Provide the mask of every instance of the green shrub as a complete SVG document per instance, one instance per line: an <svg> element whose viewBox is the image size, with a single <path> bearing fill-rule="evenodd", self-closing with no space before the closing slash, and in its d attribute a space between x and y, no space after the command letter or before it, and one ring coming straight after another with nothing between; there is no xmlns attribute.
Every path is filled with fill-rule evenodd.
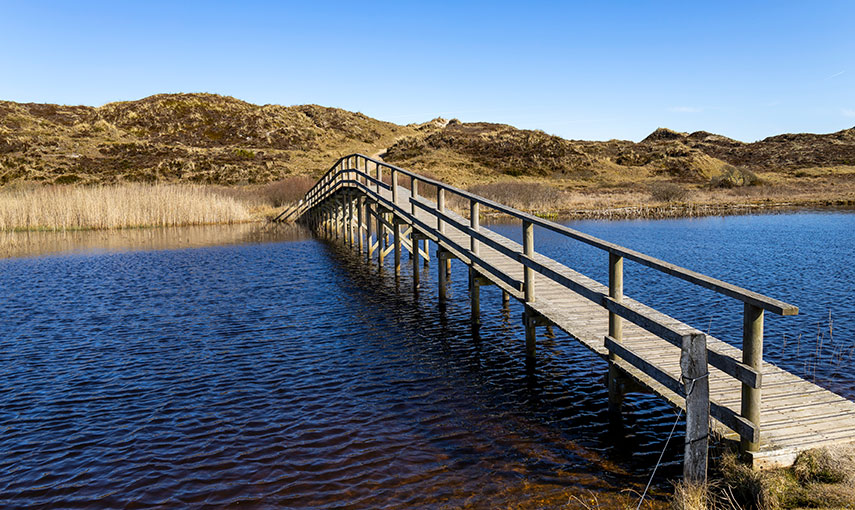
<svg viewBox="0 0 855 510"><path fill-rule="evenodd" d="M710 182L710 186L714 188L732 188L757 185L761 182L758 176L753 172L745 168L726 165L720 174L711 178Z"/></svg>

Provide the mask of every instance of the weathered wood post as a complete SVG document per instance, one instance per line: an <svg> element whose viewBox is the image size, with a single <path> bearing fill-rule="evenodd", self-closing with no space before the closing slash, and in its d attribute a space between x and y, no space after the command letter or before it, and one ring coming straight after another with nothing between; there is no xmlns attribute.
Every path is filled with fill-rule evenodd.
<svg viewBox="0 0 855 510"><path fill-rule="evenodd" d="M764 323L764 309L745 302L743 321L743 363L762 374ZM741 415L756 425L759 430L760 424L761 398L761 389L752 387L744 383L742 384ZM741 452L754 451L759 447L759 443L752 442L741 438L740 446Z"/></svg>
<svg viewBox="0 0 855 510"><path fill-rule="evenodd" d="M370 201L366 200L365 207L366 236L366 243L367 243L365 255L367 264L370 264L373 252L372 245L373 247L372 232L372 226L374 223L372 215L372 206Z"/></svg>
<svg viewBox="0 0 855 510"><path fill-rule="evenodd" d="M384 246L382 242L381 243L381 238L385 237L385 228L382 222L384 213L378 202L376 214L377 222L378 244L378 268L382 270L385 256L384 253Z"/></svg>
<svg viewBox="0 0 855 510"><path fill-rule="evenodd" d="M524 321L526 341L526 357L531 361L535 360L536 352L536 325L530 305L536 301L534 270L526 264L524 271L524 300L526 305ZM534 226L529 220L523 220L522 228L523 232L523 254L528 258L534 258Z"/></svg>
<svg viewBox="0 0 855 510"><path fill-rule="evenodd" d="M708 455L710 409L709 392L709 379L706 336L701 333L688 335L683 339L680 364L682 380L686 397L686 429L684 463L684 479L690 482L699 483L706 482Z"/></svg>
<svg viewBox="0 0 855 510"><path fill-rule="evenodd" d="M509 307L510 294L506 291L502 290L502 305L503 309L508 309Z"/></svg>
<svg viewBox="0 0 855 510"><path fill-rule="evenodd" d="M475 262L474 258L478 256L480 244L474 235L470 235L470 250L473 255L472 260L470 260L469 275L470 305L471 303L471 321L473 326L480 326L480 288L478 278L478 274L474 266ZM470 227L474 232L478 232L480 228L480 204L475 200L470 200Z"/></svg>
<svg viewBox="0 0 855 510"><path fill-rule="evenodd" d="M376 169L376 179L377 181L376 186L376 190L379 195L381 191L382 177L382 173L381 166L379 163L375 163Z"/></svg>
<svg viewBox="0 0 855 510"><path fill-rule="evenodd" d="M411 204L410 213L414 218L416 214L416 206L415 201L418 197L418 186L419 182L416 177L412 176L411 179Z"/></svg>
<svg viewBox="0 0 855 510"><path fill-rule="evenodd" d="M423 239L424 245L424 266L427 267L429 266L430 256L430 249L429 242L430 242L428 238L424 238L426 239Z"/></svg>
<svg viewBox="0 0 855 510"><path fill-rule="evenodd" d="M352 193L348 192L346 196L347 198L347 234L348 244L350 248L353 248L355 243L354 234L353 222L354 218L354 197Z"/></svg>
<svg viewBox="0 0 855 510"><path fill-rule="evenodd" d="M358 243L358 248L360 255L364 250L364 245L363 238L364 240L363 226L365 223L365 196L359 196L357 203L357 221Z"/></svg>
<svg viewBox="0 0 855 510"><path fill-rule="evenodd" d="M444 189L438 186L437 187L437 211L443 214L446 210ZM444 264L443 270L446 283L450 276L451 270L451 263L450 258L445 258L444 261L440 261L440 264ZM437 228L441 235L445 233L445 222L439 217L437 217Z"/></svg>
<svg viewBox="0 0 855 510"><path fill-rule="evenodd" d="M411 235L411 241L414 248L411 253L413 264L413 286L414 292L418 290L420 284L419 251L418 249L419 235L414 229Z"/></svg>
<svg viewBox="0 0 855 510"><path fill-rule="evenodd" d="M623 397L623 391L620 380L621 374L615 363L616 355L609 349L608 358L609 362L608 383L608 399L609 412L614 419L620 416ZM609 258L609 296L616 301L621 302L623 295L623 257L610 253ZM622 317L609 310L609 335L616 342L622 342Z"/></svg>
<svg viewBox="0 0 855 510"><path fill-rule="evenodd" d="M447 299L447 279L446 260L448 260L446 256L446 251L440 247L437 250L437 257L439 261L438 272L438 292L439 302L444 303Z"/></svg>
<svg viewBox="0 0 855 510"><path fill-rule="evenodd" d="M393 211L391 218L393 229L394 255L394 272L395 276L399 276L401 271L401 226ZM393 206L398 206L398 171L393 169L391 175L392 199Z"/></svg>
<svg viewBox="0 0 855 510"><path fill-rule="evenodd" d="M418 257L418 241L416 238L415 223L416 211L417 209L415 201L418 197L418 187L419 181L415 176L411 176L410 213L413 219L410 224L411 228L411 234L410 239L411 243L410 258L414 262Z"/></svg>
<svg viewBox="0 0 855 510"><path fill-rule="evenodd" d="M437 209L438 213L445 213L445 196L444 189L440 187L437 187ZM440 233L443 234L445 233L445 225L441 217L437 216L437 228Z"/></svg>

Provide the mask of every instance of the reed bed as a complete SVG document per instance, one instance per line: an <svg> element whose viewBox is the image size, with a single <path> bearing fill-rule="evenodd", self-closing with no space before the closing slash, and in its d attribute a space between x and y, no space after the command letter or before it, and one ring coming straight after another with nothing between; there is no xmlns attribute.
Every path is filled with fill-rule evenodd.
<svg viewBox="0 0 855 510"><path fill-rule="evenodd" d="M198 185L130 184L87 187L73 186L58 186L0 190L0 231L35 230L112 229L142 227L158 227L212 224L229 224L249 221L253 218L247 205L236 199Z"/></svg>

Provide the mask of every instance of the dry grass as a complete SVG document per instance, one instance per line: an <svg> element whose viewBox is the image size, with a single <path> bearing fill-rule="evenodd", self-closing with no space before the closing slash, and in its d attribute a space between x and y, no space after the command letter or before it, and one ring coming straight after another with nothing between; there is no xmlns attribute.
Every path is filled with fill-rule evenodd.
<svg viewBox="0 0 855 510"><path fill-rule="evenodd" d="M534 182L504 181L495 183L475 185L469 188L469 192L520 210L531 211L540 211L553 210L566 204L564 193L553 187L545 184Z"/></svg>
<svg viewBox="0 0 855 510"><path fill-rule="evenodd" d="M753 469L738 461L735 454L727 452L718 459L717 465L718 475L713 483L703 486L694 486L681 482L676 484L671 507L678 510L710 509L735 510L743 509L776 510L803 508L855 508L855 446L830 449L818 449L802 452L792 467L763 471Z"/></svg>
<svg viewBox="0 0 855 510"><path fill-rule="evenodd" d="M125 184L121 185L85 187L73 186L32 187L27 188L0 190L0 231L20 230L114 229L119 228L239 223L253 219L246 204L201 186L189 185L160 185Z"/></svg>

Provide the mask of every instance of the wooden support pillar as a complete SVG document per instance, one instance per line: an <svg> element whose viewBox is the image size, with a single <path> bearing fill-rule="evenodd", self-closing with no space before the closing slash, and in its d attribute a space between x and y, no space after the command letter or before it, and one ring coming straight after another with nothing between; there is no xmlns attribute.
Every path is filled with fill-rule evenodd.
<svg viewBox="0 0 855 510"><path fill-rule="evenodd" d="M448 266L450 266L450 253L446 250L440 247L437 250L437 259L439 260L438 275L438 295L441 303L447 301L448 279Z"/></svg>
<svg viewBox="0 0 855 510"><path fill-rule="evenodd" d="M469 267L469 286L471 314L471 321L474 328L480 326L480 287L478 279L478 274L474 267L474 262ZM470 228L476 232L480 230L480 211L478 201L470 200ZM474 236L470 236L470 250L474 256L478 256L480 251L480 243Z"/></svg>
<svg viewBox="0 0 855 510"><path fill-rule="evenodd" d="M758 372L762 373L764 329L764 310L748 303L744 303L743 330L743 363ZM761 395L761 389L742 383L741 416L755 424L758 428L760 427ZM741 438L740 448L743 453L749 451L756 451L760 444Z"/></svg>
<svg viewBox="0 0 855 510"><path fill-rule="evenodd" d="M367 246L365 253L366 261L367 265L371 263L372 249L373 242L372 237L372 225L374 224L372 210L372 204L366 201L365 206L366 235Z"/></svg>
<svg viewBox="0 0 855 510"><path fill-rule="evenodd" d="M382 222L382 218L384 214L378 203L378 208L376 212L377 227L378 237L378 268L382 269L385 257L384 252L384 243L381 242L381 238L385 238L385 228Z"/></svg>
<svg viewBox="0 0 855 510"><path fill-rule="evenodd" d="M524 318L524 322L526 341L526 358L531 361L535 360L536 350L536 335L535 324L530 306L536 300L535 287L534 271L530 266L525 266L524 271L524 300L526 304L526 310ZM533 258L534 254L534 231L533 224L529 221L524 220L522 228L523 230L523 254L529 258Z"/></svg>
<svg viewBox="0 0 855 510"><path fill-rule="evenodd" d="M335 202L335 239L339 240L342 233L343 226L341 218L343 209L340 197L336 197Z"/></svg>
<svg viewBox="0 0 855 510"><path fill-rule="evenodd" d="M364 250L364 242L363 244L364 235L363 230L365 222L365 196L359 196L357 203L357 221L358 243L357 241L358 248L360 255Z"/></svg>
<svg viewBox="0 0 855 510"><path fill-rule="evenodd" d="M428 238L426 238L422 241L424 241L424 266L427 267L429 266L430 256L430 249L429 242L430 242Z"/></svg>
<svg viewBox="0 0 855 510"><path fill-rule="evenodd" d="M620 417L624 393L621 383L621 374L614 362L616 355L610 350L608 355L609 365L608 380L609 412L614 420ZM609 296L617 301L621 301L623 296L623 257L609 253ZM616 342L622 342L622 318L610 310L609 315L609 336Z"/></svg>
<svg viewBox="0 0 855 510"><path fill-rule="evenodd" d="M474 328L480 327L481 322L480 317L480 287L479 276L476 270L470 266L469 271L469 289L470 299L471 323Z"/></svg>
<svg viewBox="0 0 855 510"><path fill-rule="evenodd" d="M420 275L419 258L420 256L418 248L418 243L420 239L418 234L414 230L411 234L411 243L416 248L411 251L411 255L413 263L413 288L415 292L420 286Z"/></svg>
<svg viewBox="0 0 855 510"><path fill-rule="evenodd" d="M709 392L709 379L706 336L700 333L691 335L683 339L680 362L682 379L686 396L686 429L684 463L684 480L695 483L706 483L707 477L710 409Z"/></svg>
<svg viewBox="0 0 855 510"><path fill-rule="evenodd" d="M392 220L393 224L394 252L394 273L396 277L401 275L401 254L402 250L401 229L401 225L395 216Z"/></svg>
<svg viewBox="0 0 855 510"><path fill-rule="evenodd" d="M510 294L506 291L502 290L502 306L505 310L509 308Z"/></svg>
<svg viewBox="0 0 855 510"><path fill-rule="evenodd" d="M355 243L354 234L353 222L354 218L354 197L349 193L346 195L347 199L347 209L346 234L347 240L349 247L353 248Z"/></svg>

